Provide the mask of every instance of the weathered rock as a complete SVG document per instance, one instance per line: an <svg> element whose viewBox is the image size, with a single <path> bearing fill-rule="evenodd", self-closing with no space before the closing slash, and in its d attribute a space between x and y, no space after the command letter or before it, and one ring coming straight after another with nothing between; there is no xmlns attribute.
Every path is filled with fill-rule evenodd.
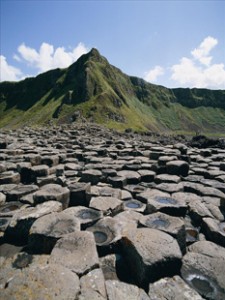
<svg viewBox="0 0 225 300"><path fill-rule="evenodd" d="M123 188L128 191L132 194L133 198L136 198L138 194L139 194L145 191L146 189L143 185L140 184L136 185L127 185ZM144 184L143 182L142 184Z"/></svg>
<svg viewBox="0 0 225 300"><path fill-rule="evenodd" d="M139 170L138 171L138 172L141 176L141 180L139 181L144 182L150 182L154 181L155 176L156 174L155 172L150 170L141 169Z"/></svg>
<svg viewBox="0 0 225 300"><path fill-rule="evenodd" d="M140 194L137 194L136 198L144 203L148 204L148 200L151 200L152 198L159 197L170 197L170 194L168 193L162 192L156 189L145 189L144 191L139 193Z"/></svg>
<svg viewBox="0 0 225 300"><path fill-rule="evenodd" d="M114 218L109 217L105 217L92 226L87 228L87 230L93 233L95 240L97 247L98 245L98 250L101 256L103 254L112 252L116 246L116 244L121 238L121 229L119 225Z"/></svg>
<svg viewBox="0 0 225 300"><path fill-rule="evenodd" d="M132 234L122 238L122 245L123 251L126 256L133 275L139 285L147 289L149 283L159 279L163 276L169 276L178 274L179 270L181 266L181 261L182 255L179 246L177 242L174 238L167 234L161 231L155 229L145 228L139 228L132 232Z"/></svg>
<svg viewBox="0 0 225 300"><path fill-rule="evenodd" d="M100 266L104 276L105 280L119 280L118 276L118 262L120 258L121 257L117 254L110 254L102 257L100 257Z"/></svg>
<svg viewBox="0 0 225 300"><path fill-rule="evenodd" d="M59 157L56 155L45 155L47 156L43 156L41 159L41 163L46 165L50 167L55 166L59 164Z"/></svg>
<svg viewBox="0 0 225 300"><path fill-rule="evenodd" d="M221 222L215 219L211 218L203 218L203 230L207 238L208 239L224 247L225 247L225 222Z"/></svg>
<svg viewBox="0 0 225 300"><path fill-rule="evenodd" d="M90 182L93 185L97 184L100 180L101 182L102 173L101 171L93 169L89 169L91 170L86 170L82 172L81 181L84 182L88 182L86 183Z"/></svg>
<svg viewBox="0 0 225 300"><path fill-rule="evenodd" d="M78 232L71 233L58 240L51 254L50 259L50 263L56 263L61 265L71 270L79 275L83 275L92 270L99 267L99 263L94 236L91 232L83 231L76 231Z"/></svg>
<svg viewBox="0 0 225 300"><path fill-rule="evenodd" d="M208 256L212 257L216 257L220 258L225 259L225 249L222 247L213 242L209 241L199 241L189 246L188 249L190 252L199 253Z"/></svg>
<svg viewBox="0 0 225 300"><path fill-rule="evenodd" d="M90 300L88 299L97 300L104 300L108 299L104 297L103 296L94 290L92 289L84 289L86 290L81 290L80 294L79 294L77 299L80 300Z"/></svg>
<svg viewBox="0 0 225 300"><path fill-rule="evenodd" d="M57 175L53 174L51 175L50 175L43 177L37 177L36 180L36 184L40 187L42 187L49 184L58 184L58 182L59 178L55 176Z"/></svg>
<svg viewBox="0 0 225 300"><path fill-rule="evenodd" d="M0 217L0 233L3 233L6 229L8 226L10 222L11 218L4 217Z"/></svg>
<svg viewBox="0 0 225 300"><path fill-rule="evenodd" d="M163 174L159 174L155 177L155 181L157 184L164 183L179 183L181 179L180 178L180 177L176 175Z"/></svg>
<svg viewBox="0 0 225 300"><path fill-rule="evenodd" d="M26 161L30 162L33 166L38 165L42 164L41 163L41 156L38 154L33 154L32 153L24 155L25 161Z"/></svg>
<svg viewBox="0 0 225 300"><path fill-rule="evenodd" d="M185 252L186 244L186 237L185 226L184 222L182 218L174 217L158 212L159 213L154 213L149 215L143 216L140 218L139 223L144 226L150 228L158 229L167 233L174 237L177 241L179 245L182 252Z"/></svg>
<svg viewBox="0 0 225 300"><path fill-rule="evenodd" d="M189 192L194 193L201 196L209 196L218 197L222 199L225 199L225 194L219 190L215 188L211 187L203 186L205 185L197 183L189 182L184 182L183 184L184 188L184 192Z"/></svg>
<svg viewBox="0 0 225 300"><path fill-rule="evenodd" d="M167 155L163 156L165 155L161 156L158 158L158 164L161 166L166 166L167 163L173 161L177 159L177 157L175 156L165 156Z"/></svg>
<svg viewBox="0 0 225 300"><path fill-rule="evenodd" d="M0 174L0 184L10 184L14 183L15 184L19 184L20 182L20 174L17 172L11 171L7 171Z"/></svg>
<svg viewBox="0 0 225 300"><path fill-rule="evenodd" d="M49 299L75 299L78 294L80 289L79 284L79 279L77 275L66 268L59 265L50 264L45 266L38 266L26 268L22 271L11 278L0 291L1 291L1 296L4 299L32 299L36 300Z"/></svg>
<svg viewBox="0 0 225 300"><path fill-rule="evenodd" d="M224 166L225 150L217 148L199 149L189 147L179 143L185 141L183 137L162 136L151 133L145 134L112 132L94 124L77 122L72 124L35 130L28 128L4 132L0 131L0 139L7 142L6 149L0 149L0 243L0 264L4 290L10 283L9 279L17 276L27 270L38 266L43 269L50 264L48 260L32 254L41 246L51 245L47 252L59 251L56 244L67 239L64 246L52 261L63 264L73 270L77 267L82 289L68 299L104 299L125 294L122 299L141 299L147 296L142 294L137 296L135 291L141 286L148 292L149 281L161 280L151 285L149 297L158 300L198 298L197 294L193 289L193 284L200 289L212 289L213 284L222 285L222 272L215 262L217 258L220 265L224 264L223 248L216 244L224 245L223 240L225 213L225 171ZM189 274L190 289L179 277L165 278L167 276L180 275L181 257L179 245L182 251L202 256L195 264L196 270L203 273ZM55 184L60 190L65 189L69 192L67 200L60 202L54 194L54 204L60 205L60 210L50 209L40 212L39 201L47 205L52 196L48 187L41 201L37 196L41 196L48 184ZM71 238L76 231L69 233L75 219L80 221L83 232L78 231L80 235L92 227L92 242L87 238L88 242L82 243L83 237ZM106 280L118 280L111 292L107 295L100 291L105 284L99 266L98 257L93 264L90 257L96 254L96 248L101 261L100 265ZM27 244L29 232L36 245L29 248ZM41 230L34 234L33 230L39 222ZM88 207L96 201L98 210ZM88 250L87 265L82 259ZM133 294L127 291L128 283L130 290L136 285ZM22 250L23 245L24 251L12 258L13 254ZM65 203L63 213L59 212L62 208L61 202ZM148 234L139 234L143 230L148 230ZM203 268L204 260L211 260ZM108 219L103 214L108 214L113 217ZM183 266L187 266L186 254ZM49 297L41 294L41 300ZM220 276L219 283L214 279ZM30 188L36 183L35 190ZM106 197L111 199L105 204ZM22 207L20 202L28 204ZM17 247L6 242L22 246ZM201 297L210 299L210 295ZM43 239L41 244L39 234ZM11 257L9 262L7 256Z"/></svg>
<svg viewBox="0 0 225 300"><path fill-rule="evenodd" d="M6 248L8 250L7 255L9 256L7 257L6 257L1 266L0 283L0 292L2 287L3 289L11 279L18 274L20 274L22 270L28 267L35 266L35 267L40 266L44 267L48 262L48 260L49 256L47 255L32 255L25 252L22 252L18 253L19 249L15 249L11 250L8 244ZM10 255L8 255L8 251L9 253L10 251Z"/></svg>
<svg viewBox="0 0 225 300"><path fill-rule="evenodd" d="M85 230L86 228L91 226L103 217L103 215L102 211L97 210L85 207L86 206L79 206L75 207L71 207L65 210L63 212L71 215L80 221L81 229Z"/></svg>
<svg viewBox="0 0 225 300"><path fill-rule="evenodd" d="M169 174L173 175L184 176L182 177L188 176L189 168L189 164L187 162L179 160L174 160L176 161L171 161L166 163L167 171Z"/></svg>
<svg viewBox="0 0 225 300"><path fill-rule="evenodd" d="M146 211L147 213L151 213L159 211L165 213L172 215L179 216L183 216L185 215L187 210L187 206L184 200L182 199L175 199L171 197L168 193L164 193L159 191L158 192L154 190L146 190L146 191L138 195L137 194L137 199L146 203L147 201Z"/></svg>
<svg viewBox="0 0 225 300"><path fill-rule="evenodd" d="M183 190L183 184L181 183L161 183L157 185L156 188L164 192L172 193L179 192Z"/></svg>
<svg viewBox="0 0 225 300"><path fill-rule="evenodd" d="M112 197L92 197L92 198L90 202L89 207L92 208L102 211L104 215L114 215L123 210L123 202L120 200L116 198Z"/></svg>
<svg viewBox="0 0 225 300"><path fill-rule="evenodd" d="M49 214L53 212L58 212L62 210L62 206L61 203L53 201L48 201L48 202L40 204L35 207L28 207L24 209L20 209L19 211L14 214L6 231L5 234L6 239L10 241L19 243L20 244L26 244L29 232L29 231L34 221L42 216Z"/></svg>
<svg viewBox="0 0 225 300"><path fill-rule="evenodd" d="M128 184L136 184L140 182L141 176L138 172L127 170L123 170L116 173L118 174L116 175L126 178Z"/></svg>
<svg viewBox="0 0 225 300"><path fill-rule="evenodd" d="M41 253L50 254L57 241L66 234L81 230L80 229L80 224L78 220L73 215L67 214L64 211L59 213L52 213L48 215L43 216L39 218L35 221L30 229L28 240L28 248L34 253Z"/></svg>
<svg viewBox="0 0 225 300"><path fill-rule="evenodd" d="M81 287L81 292L84 293L88 290L92 292L96 292L100 295L105 299L107 295L106 294L105 281L103 273L101 269L94 269L85 275L81 277L80 281ZM92 299L91 293L90 295L91 299Z"/></svg>
<svg viewBox="0 0 225 300"><path fill-rule="evenodd" d="M12 202L7 202L4 204L0 206L0 217L11 217L15 214L20 211L21 207L23 209L27 207L27 205L25 205L22 203L18 201L14 201Z"/></svg>
<svg viewBox="0 0 225 300"><path fill-rule="evenodd" d="M33 182L33 179L31 175L32 175L31 168L31 163L29 162L21 162L17 164L17 170L19 173L21 177L21 182L24 184L29 184Z"/></svg>
<svg viewBox="0 0 225 300"><path fill-rule="evenodd" d="M126 210L133 210L139 212L144 212L146 208L146 204L143 203L143 202L133 199L125 201L123 203L123 209Z"/></svg>
<svg viewBox="0 0 225 300"><path fill-rule="evenodd" d="M112 197L116 198L121 199L121 197L122 191L119 189L113 188L110 186L106 184L99 183L99 184L95 186L91 186L91 187L90 191L87 192L87 196L88 200L89 198L101 196L106 197Z"/></svg>
<svg viewBox="0 0 225 300"><path fill-rule="evenodd" d="M191 288L178 276L175 276L171 278L165 278L161 279L156 282L149 285L149 294L150 300L199 300L203 300L203 299L196 291Z"/></svg>
<svg viewBox="0 0 225 300"><path fill-rule="evenodd" d="M3 205L5 203L6 197L3 193L0 192L0 208L2 204Z"/></svg>
<svg viewBox="0 0 225 300"><path fill-rule="evenodd" d="M214 204L217 200L218 201L220 201L219 198L214 198L214 199L211 197L203 197L203 200L207 208L210 212L214 218L218 219L220 222L224 221L224 216L221 210L220 204L218 202L218 205ZM214 201L215 199L216 201Z"/></svg>
<svg viewBox="0 0 225 300"><path fill-rule="evenodd" d="M80 206L78 205L84 206L88 206L89 204L88 198L87 197L87 193L91 191L91 184L89 183L82 182L78 182L68 186L68 187L70 191L70 199L69 206Z"/></svg>
<svg viewBox="0 0 225 300"><path fill-rule="evenodd" d="M6 165L5 164L1 162L0 165L0 173L2 173L6 171L7 169Z"/></svg>
<svg viewBox="0 0 225 300"><path fill-rule="evenodd" d="M108 180L108 183L112 185L115 188L123 188L127 183L127 178L124 176L115 176L113 177L108 177L107 182Z"/></svg>
<svg viewBox="0 0 225 300"><path fill-rule="evenodd" d="M205 254L199 253L189 252L184 256L181 270L181 274L184 280L194 289L201 295L206 299L219 300L223 300L225 295L225 288L224 275L225 271L224 256L215 255L217 256L212 256L208 253L203 253Z"/></svg>
<svg viewBox="0 0 225 300"><path fill-rule="evenodd" d="M24 196L28 194L33 193L38 190L38 186L34 185L18 185L17 187L11 190L7 193L7 201L18 201Z"/></svg>
<svg viewBox="0 0 225 300"><path fill-rule="evenodd" d="M115 280L107 280L106 283L106 287L108 298L110 300L115 300L113 299L122 300L126 299L137 300L149 300L149 298L145 291L141 289L134 285L129 284Z"/></svg>
<svg viewBox="0 0 225 300"><path fill-rule="evenodd" d="M123 190L121 192L121 200L123 201L132 200L132 195L129 191Z"/></svg>
<svg viewBox="0 0 225 300"><path fill-rule="evenodd" d="M49 175L49 167L47 165L43 164L44 165L36 165L31 168L32 175L34 178L39 177L44 177Z"/></svg>
<svg viewBox="0 0 225 300"><path fill-rule="evenodd" d="M70 193L69 189L65 187L61 187L60 185L54 184L47 184L42 187L36 192L35 192L33 196L35 204L42 203L46 201L52 200L60 202L62 204L63 208L64 209L68 207L70 198Z"/></svg>

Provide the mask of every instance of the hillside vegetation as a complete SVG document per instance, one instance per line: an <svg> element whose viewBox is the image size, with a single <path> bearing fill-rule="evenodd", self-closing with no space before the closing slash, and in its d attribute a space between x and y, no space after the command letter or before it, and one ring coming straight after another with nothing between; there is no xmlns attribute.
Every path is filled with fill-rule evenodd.
<svg viewBox="0 0 225 300"><path fill-rule="evenodd" d="M142 79L126 75L117 68L109 64L106 58L102 57L96 49L92 49L89 53L82 56L76 62L66 69L57 69L41 74L34 78L28 78L19 82L1 82L0 87L0 127L13 128L24 126L48 125L52 123L56 124L84 119L105 125L110 128L121 130L128 128L140 131L147 130L161 132L189 133L198 132L209 134L225 134L225 90L191 89L171 89L148 83Z"/></svg>

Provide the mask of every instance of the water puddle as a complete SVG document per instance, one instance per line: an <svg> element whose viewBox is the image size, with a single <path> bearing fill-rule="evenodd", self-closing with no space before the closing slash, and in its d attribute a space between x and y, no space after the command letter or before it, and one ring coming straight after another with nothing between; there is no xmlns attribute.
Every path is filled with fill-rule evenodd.
<svg viewBox="0 0 225 300"><path fill-rule="evenodd" d="M160 203L165 204L171 204L175 205L177 203L175 199L167 197L155 197L155 200Z"/></svg>
<svg viewBox="0 0 225 300"><path fill-rule="evenodd" d="M79 217L81 217L83 219L90 219L94 217L94 214L92 212L88 211L84 211L80 213Z"/></svg>
<svg viewBox="0 0 225 300"><path fill-rule="evenodd" d="M8 221L7 219L0 219L0 227L6 225Z"/></svg>
<svg viewBox="0 0 225 300"><path fill-rule="evenodd" d="M97 231L93 232L94 234L95 240L97 244L102 244L107 241L107 234L101 231Z"/></svg>
<svg viewBox="0 0 225 300"><path fill-rule="evenodd" d="M225 234L225 222L219 224L220 231L224 232Z"/></svg>
<svg viewBox="0 0 225 300"><path fill-rule="evenodd" d="M216 290L215 286L206 278L203 276L195 274L194 274L189 276L188 280L196 291L197 291L203 296L208 297L214 294L215 294Z"/></svg>
<svg viewBox="0 0 225 300"><path fill-rule="evenodd" d="M13 267L17 269L21 269L26 267L30 265L33 259L32 255L31 255L24 253L23 254L19 254L15 261L14 260Z"/></svg>
<svg viewBox="0 0 225 300"><path fill-rule="evenodd" d="M194 242L198 240L198 230L197 230L193 228L187 228L186 231L186 242L190 242L190 243Z"/></svg>
<svg viewBox="0 0 225 300"><path fill-rule="evenodd" d="M19 209L20 208L16 205L8 205L7 207L3 208L0 212L5 213Z"/></svg>
<svg viewBox="0 0 225 300"><path fill-rule="evenodd" d="M135 202L129 202L125 204L127 206L125 207L136 209L141 207L141 205L139 203Z"/></svg>
<svg viewBox="0 0 225 300"><path fill-rule="evenodd" d="M152 225L154 225L158 227L168 227L169 225L169 221L159 218L157 219L156 219L152 221Z"/></svg>

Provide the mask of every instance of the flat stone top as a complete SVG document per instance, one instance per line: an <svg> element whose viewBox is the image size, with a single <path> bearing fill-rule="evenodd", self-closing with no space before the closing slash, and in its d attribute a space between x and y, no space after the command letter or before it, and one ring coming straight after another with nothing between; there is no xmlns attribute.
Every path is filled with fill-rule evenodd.
<svg viewBox="0 0 225 300"><path fill-rule="evenodd" d="M76 289L68 299L98 299L102 297L110 299L143 299L160 300L171 299L183 300L183 294L187 292L189 299L199 299L201 292L196 290L196 286L189 284L189 289L183 280L190 279L198 271L195 284L202 283L211 288L210 282L219 283L224 288L225 234L225 150L217 148L199 149L186 145L183 138L162 137L152 134L121 133L107 130L93 124L73 124L35 130L28 128L0 133L0 139L8 141L0 145L0 239L5 243L22 243L25 251L31 251L36 258L37 244L42 255L48 253L49 259L44 265L48 270L49 265L57 265L70 271L64 278L71 277ZM17 272L11 267L12 276L7 277L5 267L2 273L2 278L15 278L18 272L22 274L24 282L11 280L6 285L4 298L13 298L17 290L23 289L29 292L34 287L34 294L41 299L66 299L67 294L60 282L65 283L65 288L71 290L71 281L66 285L63 278L63 271L54 268L41 274L40 260L33 259L32 263L39 277L30 274L31 268L26 266ZM102 277L101 282L102 286L107 286L107 293L101 296L96 288L95 270L102 272L99 258L107 260L109 255L114 256L111 273L121 281L109 281ZM47 276L52 276L51 280L60 286L59 291L52 282L52 288L61 296L55 296L50 287L44 285ZM81 285L76 286L76 280L71 274L87 280L88 288ZM150 293L146 294L150 282L154 284L156 298ZM0 255L0 265L5 260L5 249ZM208 278L209 282L201 281L202 276ZM43 284L32 283L36 278L38 283L43 279ZM207 297L214 300L225 300L218 298ZM49 291L39 291L40 287ZM7 253L11 257L12 250ZM34 237L35 243L31 244ZM132 210L138 208L138 212Z"/></svg>
<svg viewBox="0 0 225 300"><path fill-rule="evenodd" d="M144 228L139 228L132 232L132 236L128 236L128 246L130 241L132 243L141 256L145 262L151 264L157 261L166 257L177 257L181 258L182 256L180 249L176 240L171 236L163 232L156 229Z"/></svg>

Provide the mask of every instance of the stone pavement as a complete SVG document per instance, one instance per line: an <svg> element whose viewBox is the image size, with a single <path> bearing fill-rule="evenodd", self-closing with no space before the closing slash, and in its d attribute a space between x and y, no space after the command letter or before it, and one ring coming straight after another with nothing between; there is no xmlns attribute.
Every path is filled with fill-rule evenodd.
<svg viewBox="0 0 225 300"><path fill-rule="evenodd" d="M208 299L225 300L225 150L220 148L201 149L189 146L182 137L172 138L132 133L120 133L106 129L94 124L87 123L47 128L0 131L0 299L113 299L189 300Z"/></svg>

